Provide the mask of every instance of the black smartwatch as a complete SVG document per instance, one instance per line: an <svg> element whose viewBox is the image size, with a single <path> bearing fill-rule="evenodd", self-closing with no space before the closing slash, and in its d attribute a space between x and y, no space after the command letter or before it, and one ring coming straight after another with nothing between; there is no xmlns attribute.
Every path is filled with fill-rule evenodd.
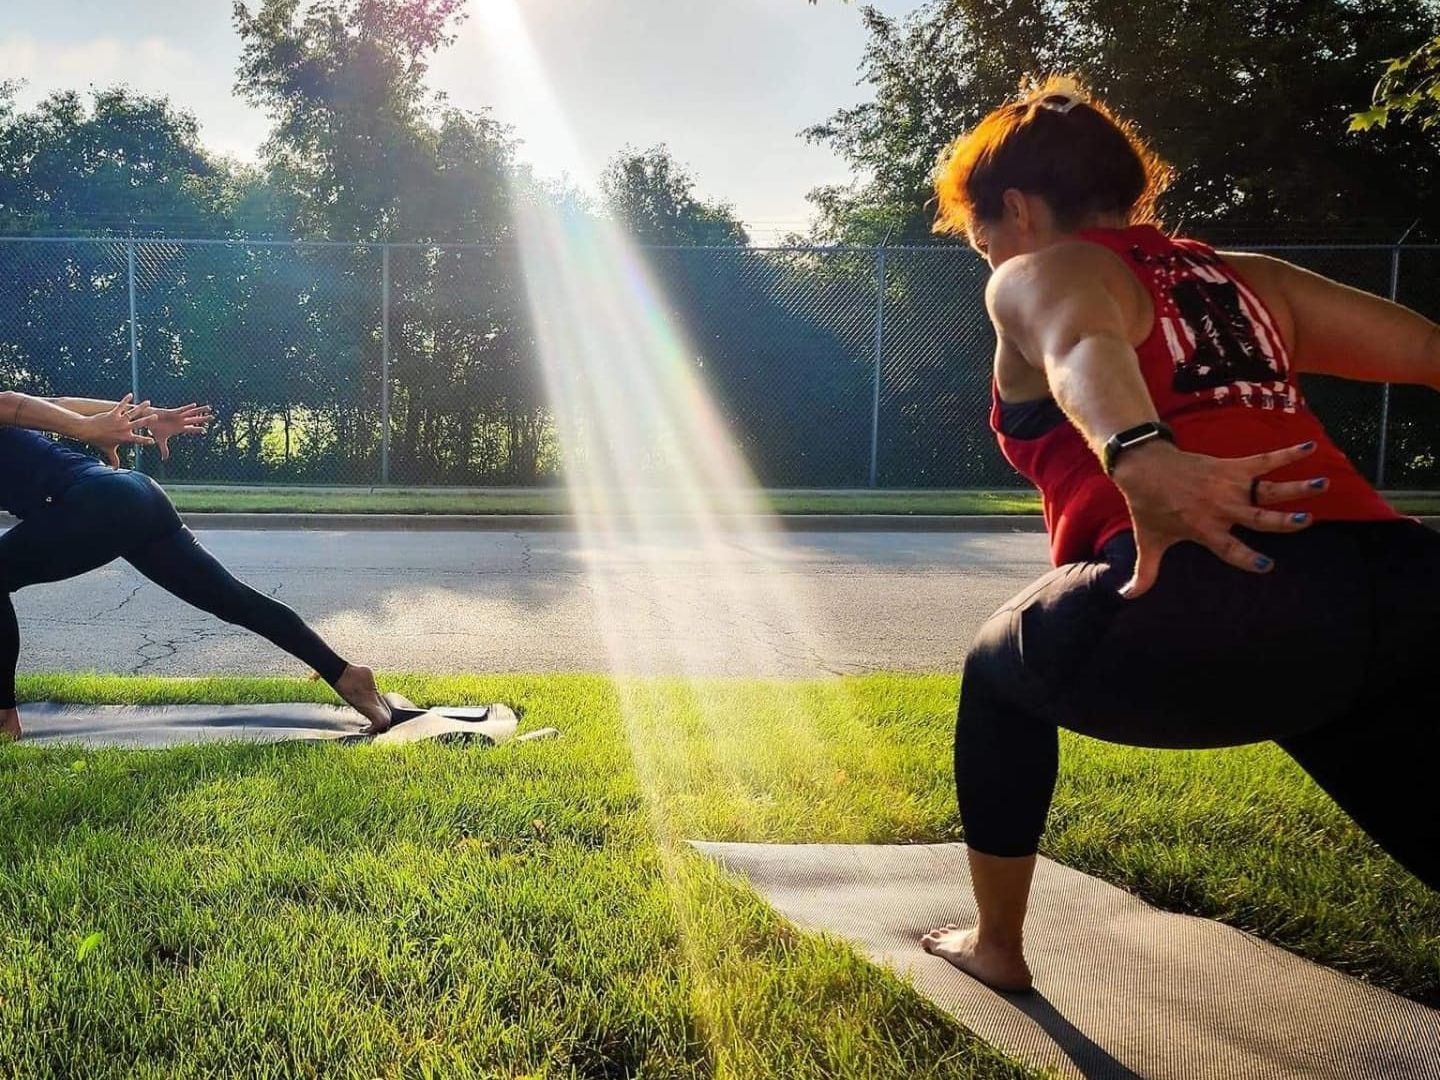
<svg viewBox="0 0 1440 1080"><path fill-rule="evenodd" d="M1162 421L1154 421L1141 424L1123 431L1111 437L1104 445L1102 453L1102 461L1106 475L1113 475L1122 453L1144 443L1157 439L1162 439L1174 445L1175 439L1172 429Z"/></svg>

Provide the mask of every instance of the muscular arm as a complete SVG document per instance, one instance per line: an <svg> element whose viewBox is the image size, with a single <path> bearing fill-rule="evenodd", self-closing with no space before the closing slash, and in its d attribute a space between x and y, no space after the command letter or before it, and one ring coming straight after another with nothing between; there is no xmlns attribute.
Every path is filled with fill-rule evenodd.
<svg viewBox="0 0 1440 1080"><path fill-rule="evenodd" d="M1401 305L1339 283L1279 259L1260 255L1227 253L1223 256L1259 288L1264 299L1277 295L1290 317L1294 366L1301 372L1338 376L1356 380L1426 385L1440 390L1440 325Z"/></svg>
<svg viewBox="0 0 1440 1080"><path fill-rule="evenodd" d="M1007 261L992 278L986 296L1002 347L1017 350L1029 364L1043 371L1055 400L1098 455L1112 434L1158 418L1131 341L1141 309L1149 314L1133 275L1111 252L1089 244L1060 244ZM1259 479L1312 453L1315 443L1243 458L1223 459L1183 451L1160 440L1152 440L1123 456L1113 476L1130 509L1137 549L1134 577L1123 592L1132 598L1143 595L1155 583L1164 551L1180 541L1196 541L1236 568L1263 573L1273 568L1273 561L1250 548L1231 531L1235 525L1276 532L1297 531L1312 522L1311 516L1265 509L1323 489L1325 480L1273 482Z"/></svg>
<svg viewBox="0 0 1440 1080"><path fill-rule="evenodd" d="M1106 441L1117 432L1159 418L1143 378L1130 335L1139 301L1132 275L1110 252L1091 244L1063 244L1008 261L992 276L986 299L1003 344L1014 348L1026 361L1044 373L1054 399L1098 455Z"/></svg>

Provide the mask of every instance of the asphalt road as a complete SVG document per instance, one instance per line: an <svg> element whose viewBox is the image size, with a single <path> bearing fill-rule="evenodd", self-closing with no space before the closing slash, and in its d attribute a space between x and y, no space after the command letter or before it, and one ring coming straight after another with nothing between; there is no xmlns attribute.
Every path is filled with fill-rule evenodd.
<svg viewBox="0 0 1440 1080"><path fill-rule="evenodd" d="M343 655L383 669L439 672L634 671L710 674L806 676L876 670L956 671L975 630L996 607L1049 567L1043 534L825 532L729 537L703 543L678 535L595 544L572 532L220 531L200 533L202 540L237 576L299 610ZM30 587L14 597L22 631L21 671L95 671L168 675L303 673L304 667L263 640L176 601L121 561L72 581Z"/></svg>

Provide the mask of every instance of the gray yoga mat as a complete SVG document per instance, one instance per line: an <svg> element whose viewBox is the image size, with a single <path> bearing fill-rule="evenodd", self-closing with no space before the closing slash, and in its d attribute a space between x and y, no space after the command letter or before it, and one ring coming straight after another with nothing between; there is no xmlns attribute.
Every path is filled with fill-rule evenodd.
<svg viewBox="0 0 1440 1080"><path fill-rule="evenodd" d="M1162 912L1094 878L1041 858L1026 928L1027 952L1036 980L1036 993L1007 995L992 991L920 948L920 937L937 926L974 924L964 845L869 846L694 843L695 848L747 879L781 913L801 928L834 934L898 973L977 1034L1029 1064L1088 1080L1233 1080L1433 1080L1440 1077L1440 1013L1310 962L1214 921Z"/></svg>
<svg viewBox="0 0 1440 1080"><path fill-rule="evenodd" d="M345 707L305 703L246 705L138 705L102 706L35 703L20 706L27 743L74 743L97 747L159 748L178 745L231 741L272 742L298 740L362 742L382 746L427 741L496 745L517 739L518 719L513 711L501 703L482 707L420 709L398 695L386 694L398 721L387 732L374 737L363 735L364 721L355 711ZM521 741L556 734L551 728L518 737Z"/></svg>

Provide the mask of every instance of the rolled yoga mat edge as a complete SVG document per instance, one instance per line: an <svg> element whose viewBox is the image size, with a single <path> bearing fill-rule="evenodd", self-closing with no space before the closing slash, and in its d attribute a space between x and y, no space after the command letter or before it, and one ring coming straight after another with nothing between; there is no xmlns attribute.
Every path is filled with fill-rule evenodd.
<svg viewBox="0 0 1440 1080"><path fill-rule="evenodd" d="M21 704L21 718L27 744L74 744L93 747L154 748L227 742L337 741L385 746L427 741L499 745L516 739L519 721L514 711L499 702L488 706L483 720L470 720L419 709L378 736L364 734L364 720L351 708L316 703L141 705L81 705L41 702Z"/></svg>

